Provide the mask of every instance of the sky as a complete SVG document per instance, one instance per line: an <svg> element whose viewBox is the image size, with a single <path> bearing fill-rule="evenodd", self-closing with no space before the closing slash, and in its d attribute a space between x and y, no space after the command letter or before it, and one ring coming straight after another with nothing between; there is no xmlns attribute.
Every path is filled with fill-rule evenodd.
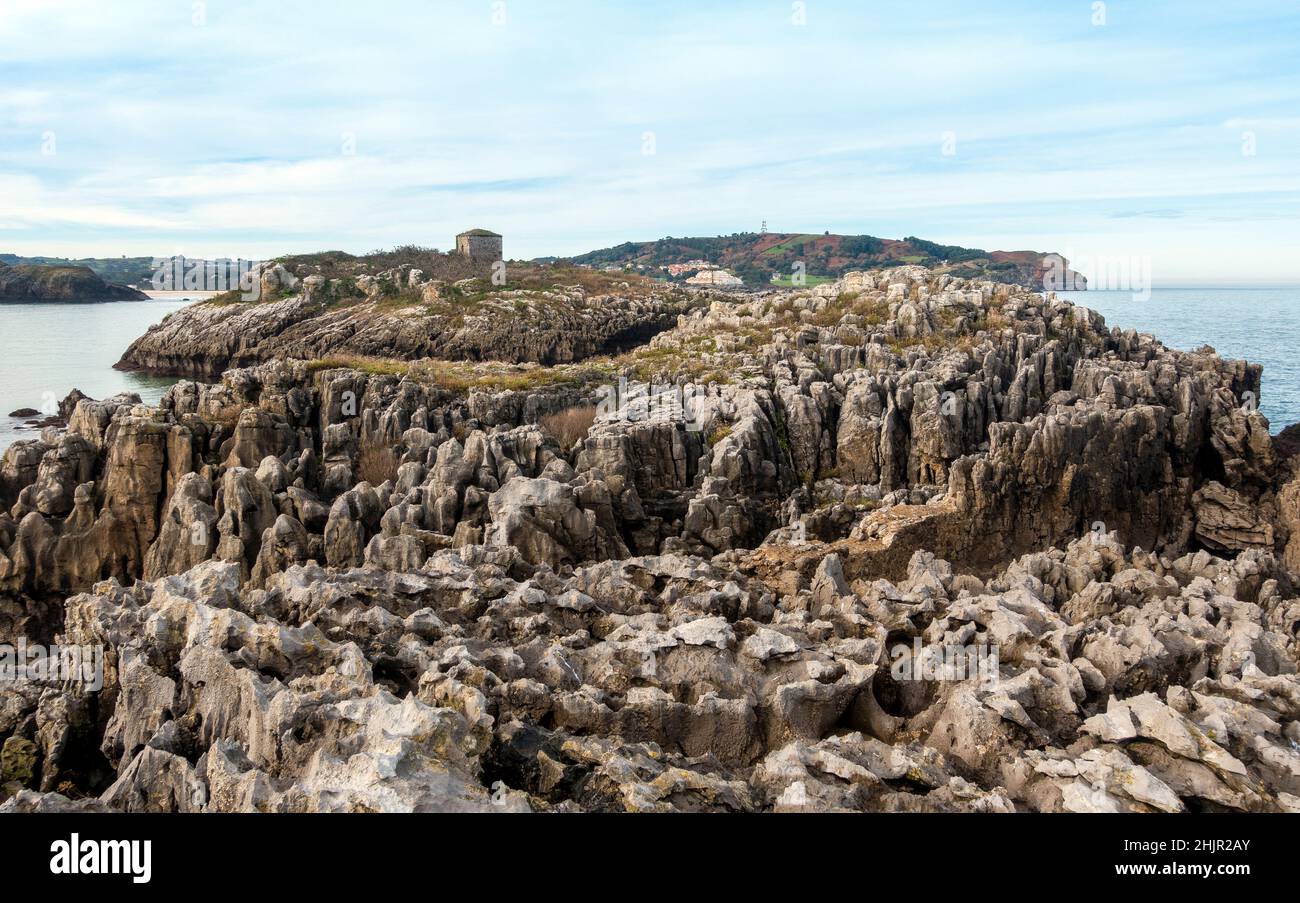
<svg viewBox="0 0 1300 903"><path fill-rule="evenodd" d="M1059 251L1074 261L1142 266L1155 286L1300 284L1300 5L1291 0L911 2L791 0L373 0L369 3L209 0L0 0L0 252L72 256L271 256L331 249L359 252L411 243L448 249L462 229L482 226L503 233L508 258L570 255L631 240L758 231L908 236L986 249Z"/></svg>

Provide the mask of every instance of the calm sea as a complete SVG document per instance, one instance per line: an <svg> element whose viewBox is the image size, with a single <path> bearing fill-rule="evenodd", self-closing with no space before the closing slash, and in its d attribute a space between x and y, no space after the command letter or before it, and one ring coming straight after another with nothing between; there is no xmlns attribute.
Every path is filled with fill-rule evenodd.
<svg viewBox="0 0 1300 903"><path fill-rule="evenodd" d="M167 315L191 302L176 299L129 302L0 304L0 450L20 438L36 438L40 431L24 428L24 421L11 418L7 414L21 408L42 410L66 396L74 387L96 399L127 391L137 392L145 402L156 402L175 380L116 371L112 369L130 343Z"/></svg>
<svg viewBox="0 0 1300 903"><path fill-rule="evenodd" d="M175 299L99 304L54 303L40 304L0 304L0 450L17 439L38 435L6 414L20 408L42 409L51 399L59 400L75 387L97 399L123 391L137 392L145 402L156 402L175 380L114 371L112 367L130 343L165 316L191 302ZM1062 296L1100 312L1109 324L1152 333L1170 347L1191 350L1209 343L1224 357L1242 358L1265 365L1261 406L1275 432L1300 420L1300 289L1155 289L1148 300L1135 300L1131 292L1064 292Z"/></svg>
<svg viewBox="0 0 1300 903"><path fill-rule="evenodd" d="M1061 292L1060 296L1101 313L1109 325L1153 334L1171 349L1191 350L1210 344L1222 357L1244 359L1264 366L1260 408L1269 420L1273 434L1300 420L1300 287L1278 289L1153 289L1146 300L1135 299L1132 292L1122 291Z"/></svg>

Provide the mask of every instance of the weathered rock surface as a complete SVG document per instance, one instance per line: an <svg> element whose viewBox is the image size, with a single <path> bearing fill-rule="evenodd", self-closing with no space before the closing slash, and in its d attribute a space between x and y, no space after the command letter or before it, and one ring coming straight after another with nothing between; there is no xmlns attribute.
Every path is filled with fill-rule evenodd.
<svg viewBox="0 0 1300 903"><path fill-rule="evenodd" d="M694 293L639 286L642 291L589 291L581 285L554 284L539 288L495 286L484 279L462 289L449 289L408 267L346 282L313 276L301 281L281 267L263 273L260 292L254 301L235 297L192 305L173 314L130 345L117 367L198 378L216 378L226 369L286 358L317 359L345 353L411 360L434 358L561 364L625 350L676 324L678 315L699 304ZM398 286L407 290L391 296Z"/></svg>
<svg viewBox="0 0 1300 903"><path fill-rule="evenodd" d="M1296 589L1271 553L1253 551L1231 562L1200 552L1171 562L1087 537L1067 547L1024 556L984 585L919 552L905 581L846 581L833 554L811 587L784 594L728 563L669 555L610 560L559 576L507 546L443 550L405 572L293 564L254 589L237 562L207 561L180 575L126 588L112 580L67 601L62 643L104 646L106 682L94 695L71 684L20 681L3 711L6 774L12 790L93 789L103 805L123 811L459 811L480 810L725 811L1078 811L1291 810L1300 802ZM975 679L908 680L897 668L915 644L997 648L995 669ZM23 811L66 805L24 792L3 807ZM1104 610L1091 605L1101 589L1112 601Z"/></svg>
<svg viewBox="0 0 1300 903"><path fill-rule="evenodd" d="M0 638L104 647L104 687L22 679L0 702L7 810L248 811L466 810L733 811L1263 811L1300 809L1300 517L1296 460L1244 397L1260 390L1260 368L1202 351L1178 353L1053 297L909 269L860 274L805 292L714 299L615 365L633 380L576 433L554 424L610 397L582 379L456 388L416 370L404 376L281 360L225 372L218 384L178 383L155 408L131 399L68 399L68 430L10 446L0 464ZM198 371L246 358L173 345Z"/></svg>

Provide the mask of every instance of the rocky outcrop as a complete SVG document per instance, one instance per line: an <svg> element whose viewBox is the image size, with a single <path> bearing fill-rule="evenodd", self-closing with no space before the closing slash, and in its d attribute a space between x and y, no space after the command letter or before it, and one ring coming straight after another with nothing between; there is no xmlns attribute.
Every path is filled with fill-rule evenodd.
<svg viewBox="0 0 1300 903"><path fill-rule="evenodd" d="M149 296L132 288L106 282L90 269L79 266L8 265L0 260L0 303L46 302L54 301L101 302L147 300Z"/></svg>
<svg viewBox="0 0 1300 903"><path fill-rule="evenodd" d="M208 379L220 376L225 370L283 358L316 359L349 354L417 361L424 358L562 364L626 350L675 325L678 315L697 305L696 295L680 290L661 290L639 276L634 290L625 282L594 291L553 276L540 288L499 286L483 278L448 286L422 278L420 271L407 268L355 279L329 281L311 275L301 282L281 267L264 272L260 292L253 301L236 294L179 310L134 342L124 354L117 368Z"/></svg>
<svg viewBox="0 0 1300 903"><path fill-rule="evenodd" d="M484 809L786 811L1073 811L1290 810L1299 807L1296 462L1246 398L1260 391L1260 368L1202 351L1176 352L1055 298L908 269L859 274L812 290L711 300L630 354L599 366L618 385L593 385L590 373L560 367L523 385L493 382L491 365L467 389L425 366L395 373L286 360L226 371L215 385L182 380L153 408L133 398L68 400L68 429L11 446L0 462L0 643L17 637L105 647L103 688L23 681L0 713L0 739L10 751L9 809L62 809L59 787L115 810L262 811Z"/></svg>
<svg viewBox="0 0 1300 903"><path fill-rule="evenodd" d="M985 583L929 555L914 555L905 581L848 581L831 554L811 585L785 593L724 562L669 555L606 561L559 577L546 565L531 566L514 547L476 546L437 552L420 565L400 572L293 564L253 589L237 562L205 562L180 575L125 588L113 580L68 600L62 641L106 648L105 684L92 694L75 685L21 681L2 715L11 811L61 808L60 787L88 789L109 809L124 811L1076 811L1297 811L1300 807L1296 588L1270 553L1252 552L1231 562L1202 552L1172 561L1091 538L1023 557ZM912 676L917 650L997 650L978 672Z"/></svg>

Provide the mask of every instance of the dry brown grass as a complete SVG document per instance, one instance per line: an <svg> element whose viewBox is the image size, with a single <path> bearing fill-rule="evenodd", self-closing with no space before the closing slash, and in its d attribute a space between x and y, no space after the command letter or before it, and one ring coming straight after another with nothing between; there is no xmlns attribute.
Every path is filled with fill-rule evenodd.
<svg viewBox="0 0 1300 903"><path fill-rule="evenodd" d="M356 477L374 486L378 486L390 480L395 481L400 461L399 457L393 447L368 445L361 449L356 462Z"/></svg>
<svg viewBox="0 0 1300 903"><path fill-rule="evenodd" d="M831 327L838 325L846 315L855 315L862 318L867 326L882 325L889 320L889 305L883 298L846 292L841 294L813 315L809 321L813 325Z"/></svg>
<svg viewBox="0 0 1300 903"><path fill-rule="evenodd" d="M538 422L540 428L559 443L562 449L567 451L586 438L597 414L595 405L581 405L541 417Z"/></svg>
<svg viewBox="0 0 1300 903"><path fill-rule="evenodd" d="M625 297L637 297L669 291L670 287L635 272L606 273L598 270L557 262L553 264L513 264L508 268L506 289L513 290L543 291L568 286L580 286L587 295L614 294Z"/></svg>
<svg viewBox="0 0 1300 903"><path fill-rule="evenodd" d="M509 364L497 362L450 361L431 359L408 361L340 353L307 362L310 372L332 369L352 369L372 375L384 375L409 378L416 381L434 384L454 393L466 393L473 389L496 391L524 391L559 385L582 385L609 381L618 376L609 358L593 358L578 364L559 365L551 367L533 364Z"/></svg>
<svg viewBox="0 0 1300 903"><path fill-rule="evenodd" d="M308 370L313 373L324 370L337 369L350 369L373 375L387 375L400 377L406 375L411 368L411 363L398 360L365 356L348 353L337 353L326 357L308 361Z"/></svg>
<svg viewBox="0 0 1300 903"><path fill-rule="evenodd" d="M485 267L455 253L444 253L434 249L408 245L388 250L378 250L359 256L340 251L325 251L312 254L291 255L279 259L290 271L317 272L329 279L353 277L363 273L374 274L397 267L409 266L423 270L426 278L434 278L449 282L483 275Z"/></svg>

